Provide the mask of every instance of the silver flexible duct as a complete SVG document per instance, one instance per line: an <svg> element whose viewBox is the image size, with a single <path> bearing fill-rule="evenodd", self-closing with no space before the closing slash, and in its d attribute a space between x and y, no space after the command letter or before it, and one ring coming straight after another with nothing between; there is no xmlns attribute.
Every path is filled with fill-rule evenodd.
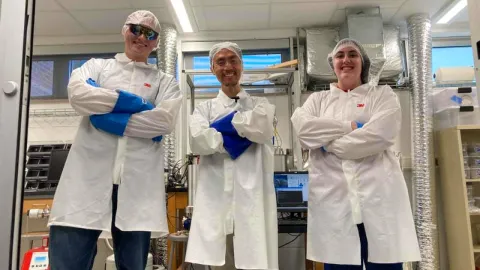
<svg viewBox="0 0 480 270"><path fill-rule="evenodd" d="M159 37L159 43L157 49L157 64L159 69L163 72L174 77L176 74L177 46L177 31L173 25L165 24L161 24L161 31ZM175 163L175 135L173 131L171 134L164 136L163 140L165 153L165 168L171 170ZM163 237L153 243L153 250L154 264L166 266L167 264L167 238Z"/></svg>
<svg viewBox="0 0 480 270"><path fill-rule="evenodd" d="M418 14L411 16L408 20L409 43L410 75L412 86L413 122L413 175L415 207L415 223L420 246L421 256L421 262L417 263L415 269L422 270L435 270L439 269L438 257L438 240L436 206L435 185L433 169L433 145L432 122L432 114L431 105L429 101L429 94L432 90L432 78L431 63L432 51L431 20L427 14Z"/></svg>
<svg viewBox="0 0 480 270"><path fill-rule="evenodd" d="M159 69L163 72L169 75L176 76L176 69L177 51L176 47L177 43L177 36L178 34L174 26L169 24L161 24L161 32L159 38L159 44L157 50L157 64ZM174 166L175 162L175 134L173 133L164 137L164 141L165 153L165 168L170 169Z"/></svg>

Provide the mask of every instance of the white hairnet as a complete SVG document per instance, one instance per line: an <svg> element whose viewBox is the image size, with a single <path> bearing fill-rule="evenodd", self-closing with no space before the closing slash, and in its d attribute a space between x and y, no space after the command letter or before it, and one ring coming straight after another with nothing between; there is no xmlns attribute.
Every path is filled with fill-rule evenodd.
<svg viewBox="0 0 480 270"><path fill-rule="evenodd" d="M358 52L361 57L362 61L362 68L361 77L362 83L367 83L368 81L369 73L371 62L365 50L361 44L357 41L353 39L347 38L339 41L331 53L328 55L327 60L332 70L334 69L333 58L338 52L344 48L348 47L352 47L353 48Z"/></svg>
<svg viewBox="0 0 480 270"><path fill-rule="evenodd" d="M128 16L124 26L122 30L122 33L124 36L128 28L127 24L137 24L148 27L158 33L160 33L161 27L159 22L155 15L151 12L146 10L139 10L132 13Z"/></svg>
<svg viewBox="0 0 480 270"><path fill-rule="evenodd" d="M242 60L242 51L239 46L235 43L231 42L221 42L223 43L218 43L213 46L209 52L210 64L212 66L213 59L217 53L221 51L222 49L226 49L231 51L237 55L241 62Z"/></svg>

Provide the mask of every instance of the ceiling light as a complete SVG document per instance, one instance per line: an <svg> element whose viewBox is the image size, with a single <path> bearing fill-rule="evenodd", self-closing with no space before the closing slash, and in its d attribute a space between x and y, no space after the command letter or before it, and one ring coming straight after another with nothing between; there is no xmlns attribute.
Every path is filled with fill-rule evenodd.
<svg viewBox="0 0 480 270"><path fill-rule="evenodd" d="M455 16L467 6L467 0L459 0L455 5L451 6L447 12L437 21L437 24L446 24L450 22Z"/></svg>
<svg viewBox="0 0 480 270"><path fill-rule="evenodd" d="M183 0L170 0L171 3L175 11L177 17L179 21L182 28L183 32L193 32L193 31L186 9L184 5Z"/></svg>

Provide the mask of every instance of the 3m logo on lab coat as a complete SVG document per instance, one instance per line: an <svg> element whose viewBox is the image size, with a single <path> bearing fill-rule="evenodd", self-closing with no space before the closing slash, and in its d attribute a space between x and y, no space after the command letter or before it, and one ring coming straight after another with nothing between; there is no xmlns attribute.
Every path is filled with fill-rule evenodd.
<svg viewBox="0 0 480 270"><path fill-rule="evenodd" d="M144 83L144 86L150 88L151 88L151 84L147 83Z"/></svg>
<svg viewBox="0 0 480 270"><path fill-rule="evenodd" d="M357 108L362 108L366 105L363 103L359 103L361 104L357 104Z"/></svg>

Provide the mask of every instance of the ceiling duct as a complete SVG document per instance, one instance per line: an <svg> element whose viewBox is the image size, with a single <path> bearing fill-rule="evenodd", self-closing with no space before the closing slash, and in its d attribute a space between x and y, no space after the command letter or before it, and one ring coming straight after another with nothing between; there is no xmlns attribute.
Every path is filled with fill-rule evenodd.
<svg viewBox="0 0 480 270"><path fill-rule="evenodd" d="M307 74L316 81L329 82L336 81L336 76L329 66L326 59L328 54L332 51L338 41L344 38L351 38L360 42L364 47L372 62L371 70L369 79L372 84L378 84L379 80L386 81L397 81L404 70L399 27L393 26L383 25L383 20L379 8L363 8L361 9L346 9L346 22L341 27L330 27L306 29L307 37L306 48L307 46Z"/></svg>
<svg viewBox="0 0 480 270"><path fill-rule="evenodd" d="M360 42L364 47L371 61L371 64L369 80L374 85L378 84L386 59L385 54L383 24L383 20L380 12L380 8L351 9L346 9L346 16L347 14L346 22L340 27L340 39L347 38L351 38Z"/></svg>

